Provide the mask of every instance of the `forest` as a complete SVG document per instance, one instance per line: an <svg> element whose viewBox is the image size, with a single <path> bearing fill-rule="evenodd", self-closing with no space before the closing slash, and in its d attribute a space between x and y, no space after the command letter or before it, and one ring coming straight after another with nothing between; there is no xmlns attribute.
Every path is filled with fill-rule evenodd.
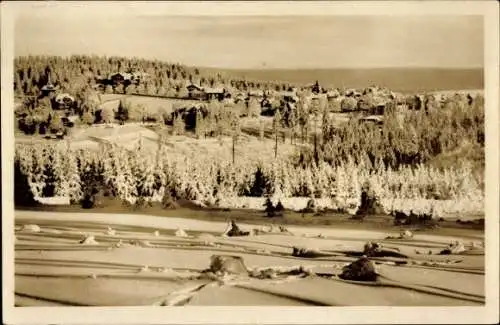
<svg viewBox="0 0 500 325"><path fill-rule="evenodd" d="M274 160L264 156L260 164L249 164L236 158L225 162L177 161L168 158L168 150L160 145L156 153L131 152L115 147L101 148L101 152L72 151L62 152L54 147L18 145L16 149L16 172L25 179L35 197L66 195L74 202L93 201L96 194L102 192L133 204L182 198L213 205L237 196L329 198L340 211L357 210L361 204L362 193L367 193L389 212L404 209L428 211L442 202L448 202L445 210L455 209L448 205L451 199L456 207L478 211L484 199L484 129L485 113L483 95L469 96L457 94L420 110L407 109L403 112L396 109L397 101L394 97L385 107L382 126L361 123L356 117L343 124L336 123L331 104L322 97L312 100L304 93L299 93L299 101L292 104L279 100L272 106L272 131L267 136L272 138L277 149L281 143L288 142L296 146L296 155ZM17 96L26 98L21 121L31 121L23 126L41 124L51 132L60 130L63 122L55 115L47 98L36 98L50 74L53 84L76 97L74 108L84 125L96 123L96 118L124 123L130 120L145 120L145 115L137 115L137 109L122 99L115 115L97 114L101 93L93 88L99 78L118 71L143 71L152 76L133 90L150 94L178 93L185 91L185 83L195 81L207 86L224 85L247 91L254 89L290 89L290 84L225 79L218 75L202 75L198 69L175 64L136 59L73 56L68 58L52 57L17 57L14 88ZM185 107L179 106L157 112L152 120L169 129L172 135L191 135L199 139L229 136L233 138L233 147L237 146L243 119L261 115L266 110L254 99L242 103L211 101ZM128 93L126 88L107 91L115 93ZM407 199L413 202L400 206ZM41 132L36 127L29 132ZM442 163L446 155L448 163Z"/></svg>

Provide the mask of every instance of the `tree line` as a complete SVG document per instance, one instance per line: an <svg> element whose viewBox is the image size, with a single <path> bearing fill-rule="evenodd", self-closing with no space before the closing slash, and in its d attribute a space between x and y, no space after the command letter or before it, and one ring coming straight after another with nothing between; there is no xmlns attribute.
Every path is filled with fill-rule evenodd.
<svg viewBox="0 0 500 325"><path fill-rule="evenodd" d="M15 175L18 200L29 200L26 191L37 197L63 196L78 204L94 200L98 194L118 199L130 205L164 201L165 194L174 200L181 199L191 200L210 206L218 206L238 196L271 197L277 199L296 197L306 197L314 199L329 199L331 208L340 211L356 211L361 207L364 193L382 206L387 213L394 211L411 211L418 214L429 213L431 209L444 209L443 213L464 212L481 212L484 202L484 187L481 179L466 163L451 169L438 170L421 164L396 170L381 164L371 171L362 164L357 164L352 160L336 167L326 163L302 168L286 160L256 162L238 161L234 164L228 161L205 160L201 158L178 158L165 154L167 149L161 148L156 152L129 151L118 147L105 145L97 152L85 150L69 150L47 145L17 145L15 152Z"/></svg>
<svg viewBox="0 0 500 325"><path fill-rule="evenodd" d="M108 88L107 92L113 91L119 93L138 93L176 96L180 92L186 92L185 85L189 82L194 82L203 87L212 87L221 85L243 91L270 89L279 90L288 90L292 85L288 83L264 81L255 81L233 78L209 71L204 71L197 68L156 60L148 60L136 58L73 55L68 57L52 56L19 56L14 59L14 91L17 96L37 96L43 86L47 84L50 78L52 84L59 87L61 91L76 95L86 91L89 86L96 86L100 78L106 78L111 74L121 72L137 71L147 73L148 77L142 82L137 85L131 84L128 90L119 85L117 89Z"/></svg>

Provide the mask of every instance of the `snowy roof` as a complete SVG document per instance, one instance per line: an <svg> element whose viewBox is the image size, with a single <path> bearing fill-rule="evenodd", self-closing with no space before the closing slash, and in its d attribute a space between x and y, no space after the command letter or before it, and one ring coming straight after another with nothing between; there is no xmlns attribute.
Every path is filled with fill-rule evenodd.
<svg viewBox="0 0 500 325"><path fill-rule="evenodd" d="M76 100L74 98L74 97L66 93L62 93L57 95L56 96L55 98L56 102L62 102L65 100L63 99L68 99L72 101Z"/></svg>
<svg viewBox="0 0 500 325"><path fill-rule="evenodd" d="M208 87L204 87L203 90L204 91L207 93L224 93L224 88L220 87L214 88Z"/></svg>
<svg viewBox="0 0 500 325"><path fill-rule="evenodd" d="M260 90L251 90L247 93L251 96L264 96L264 91Z"/></svg>
<svg viewBox="0 0 500 325"><path fill-rule="evenodd" d="M193 88L198 90L202 90L202 87L194 83L191 83L187 84L186 88Z"/></svg>
<svg viewBox="0 0 500 325"><path fill-rule="evenodd" d="M56 90L56 87L55 86L51 84L48 84L44 86L40 89L43 91L51 91Z"/></svg>
<svg viewBox="0 0 500 325"><path fill-rule="evenodd" d="M331 90L327 92L327 97L338 97L340 94L338 90Z"/></svg>
<svg viewBox="0 0 500 325"><path fill-rule="evenodd" d="M383 116L371 115L362 118L359 120L366 121L380 123L384 122L383 121Z"/></svg>
<svg viewBox="0 0 500 325"><path fill-rule="evenodd" d="M132 79L132 74L130 73L124 73L118 72L120 73L114 73L109 76L109 80L110 79L113 77L118 75L123 77L123 79L128 80Z"/></svg>

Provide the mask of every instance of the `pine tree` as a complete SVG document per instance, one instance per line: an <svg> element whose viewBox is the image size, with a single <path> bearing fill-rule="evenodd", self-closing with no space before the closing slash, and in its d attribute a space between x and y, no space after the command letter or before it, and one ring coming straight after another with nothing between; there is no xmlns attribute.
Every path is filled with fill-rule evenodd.
<svg viewBox="0 0 500 325"><path fill-rule="evenodd" d="M198 138L205 137L206 135L206 129L205 120L203 117L201 110L197 110L196 115L196 122L195 129L196 135Z"/></svg>
<svg viewBox="0 0 500 325"><path fill-rule="evenodd" d="M143 207L150 199L153 193L154 179L151 168L146 167L152 164L148 164L143 157L136 156L134 158L135 162L132 167L132 176L135 181L135 187L136 199L135 203L137 208Z"/></svg>
<svg viewBox="0 0 500 325"><path fill-rule="evenodd" d="M174 119L173 124L173 129L172 131L174 135L183 135L185 131L185 123L183 118L182 115L178 114Z"/></svg>
<svg viewBox="0 0 500 325"><path fill-rule="evenodd" d="M54 175L54 182L55 186L54 191L54 196L61 196L63 197L67 195L67 184L68 186L67 177L67 170L65 167L67 156L62 154L60 150L55 149L53 153L53 158L51 162Z"/></svg>
<svg viewBox="0 0 500 325"><path fill-rule="evenodd" d="M44 173L45 163L44 150L46 149L36 147L32 147L31 169L29 173L29 182L33 193L35 197L42 197L42 192L44 185Z"/></svg>
<svg viewBox="0 0 500 325"><path fill-rule="evenodd" d="M51 197L55 196L56 192L57 182L57 172L54 167L59 167L53 165L53 161L54 157L53 153L49 151L44 161L43 178L44 186L43 184L42 197Z"/></svg>
<svg viewBox="0 0 500 325"><path fill-rule="evenodd" d="M101 110L101 117L103 122L106 123L111 123L113 122L115 118L114 113L112 109L106 107Z"/></svg>
<svg viewBox="0 0 500 325"><path fill-rule="evenodd" d="M129 106L125 100L120 100L116 115L116 119L121 122L120 123L120 124L124 124L129 118Z"/></svg>
<svg viewBox="0 0 500 325"><path fill-rule="evenodd" d="M23 170L21 162L20 157L16 157L14 164L14 203L16 207L29 207L36 206L37 203L32 192L28 177Z"/></svg>
<svg viewBox="0 0 500 325"><path fill-rule="evenodd" d="M85 111L83 115L81 119L82 119L82 122L88 125L92 125L94 122L95 118L91 111Z"/></svg>
<svg viewBox="0 0 500 325"><path fill-rule="evenodd" d="M253 183L250 190L250 196L257 197L261 197L265 194L267 186L268 186L268 180L266 176L264 174L263 170L261 166L258 166L255 172L255 175Z"/></svg>
<svg viewBox="0 0 500 325"><path fill-rule="evenodd" d="M120 158L118 168L119 172L116 178L117 193L118 197L126 202L133 204L137 196L136 180L133 173L137 160L133 158L132 153L130 153L121 159Z"/></svg>
<svg viewBox="0 0 500 325"><path fill-rule="evenodd" d="M52 133L56 133L61 132L64 130L64 126L61 117L60 118L59 114L56 113L52 115L52 116L50 124L50 132Z"/></svg>
<svg viewBox="0 0 500 325"><path fill-rule="evenodd" d="M276 214L276 209L274 206L270 197L267 197L267 198L264 205L265 207L265 211L268 217L274 217Z"/></svg>
<svg viewBox="0 0 500 325"><path fill-rule="evenodd" d="M247 106L247 114L245 114L249 117L257 117L260 115L261 111L261 106L257 99L253 97L249 99Z"/></svg>
<svg viewBox="0 0 500 325"><path fill-rule="evenodd" d="M74 153L68 150L67 155L67 195L70 199L70 204L74 204L80 201L82 197L81 182L80 176L78 170L78 162L76 157Z"/></svg>

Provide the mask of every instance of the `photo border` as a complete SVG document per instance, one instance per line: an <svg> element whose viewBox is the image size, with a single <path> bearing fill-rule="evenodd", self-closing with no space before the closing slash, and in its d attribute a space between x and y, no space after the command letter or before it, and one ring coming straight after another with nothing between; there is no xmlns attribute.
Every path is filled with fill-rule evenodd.
<svg viewBox="0 0 500 325"><path fill-rule="evenodd" d="M498 5L497 1L400 1L268 2L108 2L75 1L71 2L3 2L1 8L1 37L2 83L1 95L2 159L2 211L3 321L7 324L40 324L44 323L81 324L218 324L222 323L235 324L320 324L355 323L359 324L400 323L458 323L497 323L499 319L499 220L499 113L499 26ZM485 278L486 305L482 307L302 307L295 308L279 307L148 307L14 307L14 249L13 230L14 226L13 185L14 130L13 98L13 59L14 19L19 11L32 10L60 11L67 15L77 15L83 12L108 16L113 15L144 14L156 15L165 14L181 16L188 15L218 16L249 15L281 16L286 15L482 15L484 19L484 47L486 163L485 195L485 235L486 239Z"/></svg>

